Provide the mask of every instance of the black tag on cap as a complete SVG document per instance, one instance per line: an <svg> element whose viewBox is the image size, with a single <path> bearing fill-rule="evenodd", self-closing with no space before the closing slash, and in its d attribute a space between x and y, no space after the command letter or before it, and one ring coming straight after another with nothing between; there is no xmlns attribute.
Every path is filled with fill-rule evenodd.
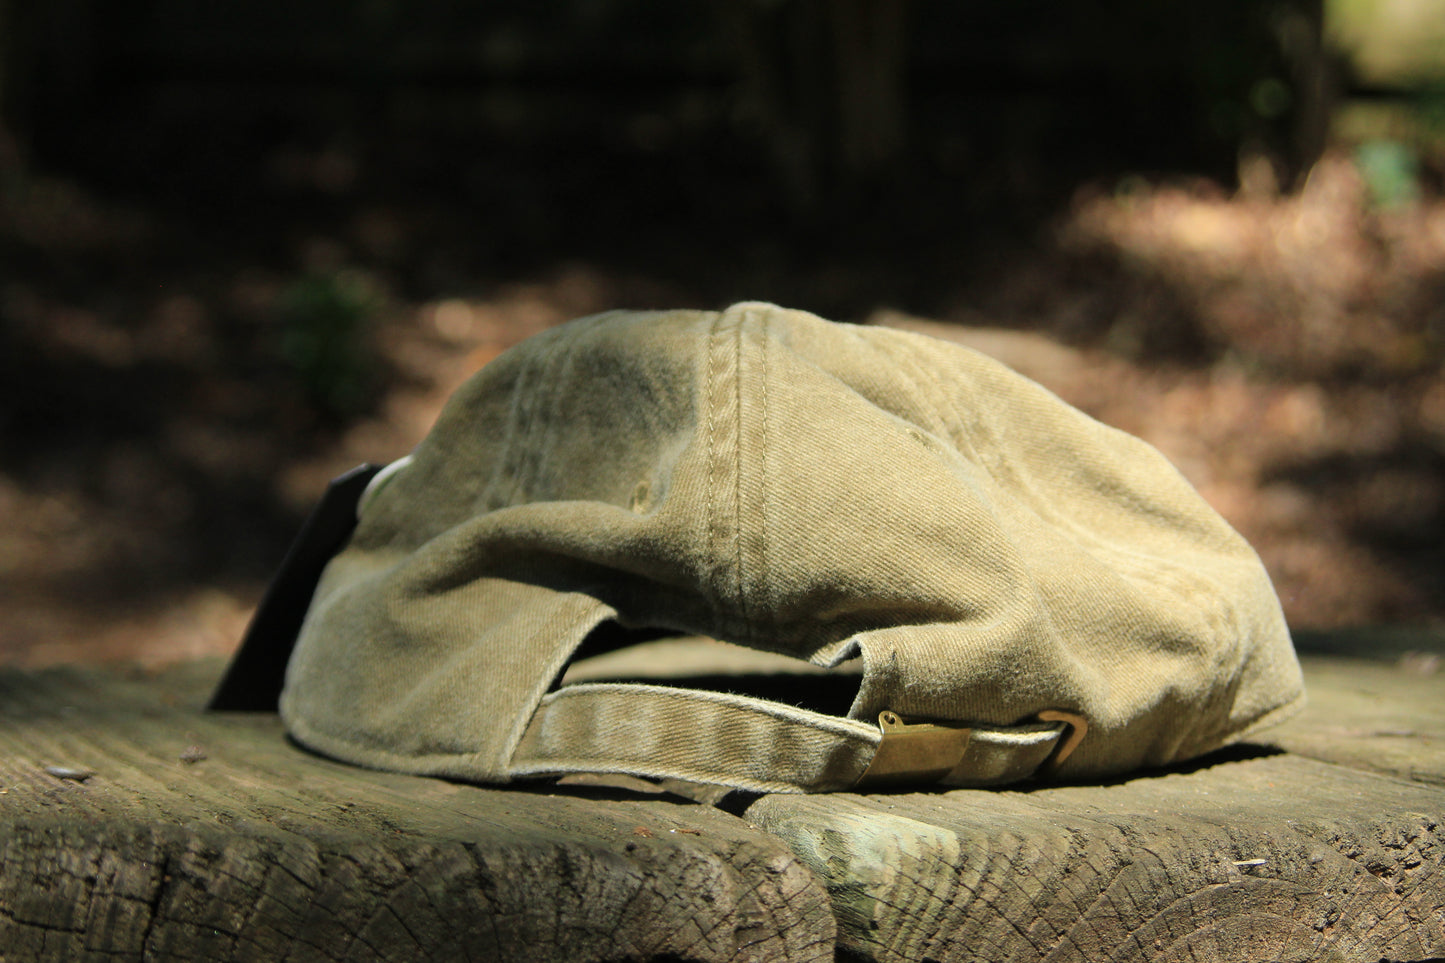
<svg viewBox="0 0 1445 963"><path fill-rule="evenodd" d="M298 634L325 565L347 542L356 525L358 504L369 482L383 467L366 463L334 479L307 519L268 588L224 676L211 697L208 710L276 712L284 682L285 671Z"/></svg>

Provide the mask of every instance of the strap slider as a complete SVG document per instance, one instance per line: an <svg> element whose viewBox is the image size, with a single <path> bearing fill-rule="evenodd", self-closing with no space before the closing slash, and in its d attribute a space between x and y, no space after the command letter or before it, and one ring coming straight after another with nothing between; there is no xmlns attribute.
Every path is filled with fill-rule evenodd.
<svg viewBox="0 0 1445 963"><path fill-rule="evenodd" d="M907 722L895 712L885 710L878 715L882 738L868 767L854 788L865 791L876 787L904 782L935 783L954 770L962 760L972 734L971 727L931 722Z"/></svg>
<svg viewBox="0 0 1445 963"><path fill-rule="evenodd" d="M1063 710L1045 710L1037 714L1041 721L1063 723L1067 730L1048 759L1040 766L1040 773L1047 776L1056 774L1064 762L1076 749L1088 731L1088 723L1086 718L1080 714Z"/></svg>

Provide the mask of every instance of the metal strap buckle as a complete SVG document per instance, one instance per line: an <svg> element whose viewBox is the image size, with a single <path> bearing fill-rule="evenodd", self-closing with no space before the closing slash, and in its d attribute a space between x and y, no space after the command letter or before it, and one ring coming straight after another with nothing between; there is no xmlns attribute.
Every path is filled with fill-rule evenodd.
<svg viewBox="0 0 1445 963"><path fill-rule="evenodd" d="M862 790L902 782L935 783L955 769L962 760L972 734L972 728L942 723L909 723L892 711L885 710L878 715L882 738L868 767L858 781L856 788Z"/></svg>
<svg viewBox="0 0 1445 963"><path fill-rule="evenodd" d="M906 782L923 784L936 783L954 771L963 760L973 734L972 727L944 722L907 722L895 712L885 710L878 716L882 738L869 765L856 784L859 791ZM1038 767L1036 774L1042 776L1054 775L1078 747L1088 730L1087 720L1077 713L1052 709L1039 712L1036 718L1039 722L1062 723L1064 728L1048 757Z"/></svg>
<svg viewBox="0 0 1445 963"><path fill-rule="evenodd" d="M1038 713L1040 721L1065 723L1067 730L1061 737L1054 750L1038 770L1041 775L1051 775L1057 772L1066 759L1073 753L1086 734L1088 727L1087 721L1082 715L1062 710L1045 710Z"/></svg>

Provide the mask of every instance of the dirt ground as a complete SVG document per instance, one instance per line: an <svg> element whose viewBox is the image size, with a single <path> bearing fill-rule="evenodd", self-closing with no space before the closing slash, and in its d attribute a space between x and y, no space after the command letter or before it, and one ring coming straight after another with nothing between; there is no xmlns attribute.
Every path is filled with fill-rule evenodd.
<svg viewBox="0 0 1445 963"><path fill-rule="evenodd" d="M0 200L0 662L30 664L131 658L149 664L230 651L302 516L328 478L361 460L386 461L409 450L459 382L511 344L569 318L615 307L716 307L740 299L769 299L839 319L910 326L991 351L1090 413L1156 444L1261 553L1295 629L1445 622L1445 200L1433 195L1397 209L1376 208L1347 153L1330 154L1298 195L1232 193L1209 181L1138 177L1088 180L1042 216L999 232L961 203L955 231L880 219L804 234L781 228L744 186L712 190L698 174L642 164L622 189L578 179L564 156L531 158L521 174L485 157L466 166L467 198L455 202L456 179L400 152L383 164L362 151L297 143L268 150L252 168L149 183L134 172L11 173Z"/></svg>

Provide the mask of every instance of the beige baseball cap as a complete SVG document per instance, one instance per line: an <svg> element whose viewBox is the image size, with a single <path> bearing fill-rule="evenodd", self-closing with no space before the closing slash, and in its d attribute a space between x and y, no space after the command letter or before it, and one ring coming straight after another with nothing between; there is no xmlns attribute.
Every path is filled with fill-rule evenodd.
<svg viewBox="0 0 1445 963"><path fill-rule="evenodd" d="M1257 555L1150 445L1090 419L1033 382L967 348L909 332L835 323L768 304L744 302L725 311L613 312L575 321L532 338L497 358L457 391L413 456L370 481L350 540L325 567L290 658L280 710L293 737L321 753L367 766L492 783L586 771L679 779L760 791L844 790L897 784L1002 785L1041 776L1084 781L1191 758L1243 737L1303 704L1302 678L1277 599Z"/></svg>

